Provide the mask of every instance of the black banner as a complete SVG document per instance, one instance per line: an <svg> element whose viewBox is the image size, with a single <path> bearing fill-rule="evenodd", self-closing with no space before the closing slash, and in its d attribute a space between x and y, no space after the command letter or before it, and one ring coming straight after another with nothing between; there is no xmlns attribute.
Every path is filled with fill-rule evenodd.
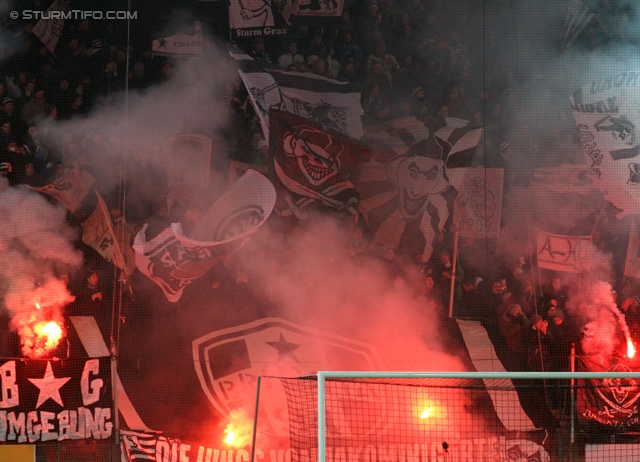
<svg viewBox="0 0 640 462"><path fill-rule="evenodd" d="M585 424L594 424L612 428L636 428L640 426L639 408L640 404L640 384L637 380L628 378L608 378L604 379L579 380L576 405L578 418ZM605 372L603 368L599 367L583 359L580 363L580 371ZM616 364L608 368L607 372L622 373L633 372L626 364Z"/></svg>
<svg viewBox="0 0 640 462"><path fill-rule="evenodd" d="M61 361L57 360L0 359L0 385L1 389L0 412L0 444L28 444L52 442L67 440L107 440L113 438L113 403L111 389L109 358Z"/></svg>

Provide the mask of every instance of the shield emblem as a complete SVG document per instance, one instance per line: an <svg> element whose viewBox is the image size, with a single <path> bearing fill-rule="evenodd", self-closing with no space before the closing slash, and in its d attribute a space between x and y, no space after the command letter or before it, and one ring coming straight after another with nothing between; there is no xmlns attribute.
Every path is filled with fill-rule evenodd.
<svg viewBox="0 0 640 462"><path fill-rule="evenodd" d="M377 350L371 345L323 331L313 329L278 318L265 318L246 324L212 332L193 341L192 346L194 365L204 393L221 415L229 418L232 411L243 409L252 411L255 407L257 378L261 376L282 377L298 377L315 373L319 370L384 370L383 363ZM260 430L271 435L283 437L289 436L287 404L285 391L280 381L266 379L261 386L260 405Z"/></svg>

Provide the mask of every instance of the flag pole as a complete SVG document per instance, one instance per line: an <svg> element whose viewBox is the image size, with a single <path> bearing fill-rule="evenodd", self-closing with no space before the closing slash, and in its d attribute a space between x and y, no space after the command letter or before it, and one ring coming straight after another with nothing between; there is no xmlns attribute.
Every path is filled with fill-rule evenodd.
<svg viewBox="0 0 640 462"><path fill-rule="evenodd" d="M451 283L450 287L449 310L449 318L453 318L453 308L455 289L456 268L457 264L458 242L459 233L456 225L455 230L453 247L452 268Z"/></svg>
<svg viewBox="0 0 640 462"><path fill-rule="evenodd" d="M570 383L570 408L571 418L570 441L570 460L573 461L573 448L575 440L575 392L574 388L575 386L575 382L574 378L571 378ZM575 373L575 344L572 344L570 356L571 370L572 373Z"/></svg>

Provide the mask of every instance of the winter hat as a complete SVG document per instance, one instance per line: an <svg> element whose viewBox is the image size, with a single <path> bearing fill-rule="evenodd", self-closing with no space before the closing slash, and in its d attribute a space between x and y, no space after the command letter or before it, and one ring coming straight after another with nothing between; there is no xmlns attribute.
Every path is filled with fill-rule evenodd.
<svg viewBox="0 0 640 462"><path fill-rule="evenodd" d="M411 91L411 95L414 97L416 96L418 92L423 91L424 91L423 87L419 86L415 86Z"/></svg>

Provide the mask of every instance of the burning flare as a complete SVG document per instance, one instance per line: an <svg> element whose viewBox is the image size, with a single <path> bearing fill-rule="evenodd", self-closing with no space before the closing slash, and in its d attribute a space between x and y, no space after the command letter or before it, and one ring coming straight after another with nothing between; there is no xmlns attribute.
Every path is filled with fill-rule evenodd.
<svg viewBox="0 0 640 462"><path fill-rule="evenodd" d="M636 352L636 348L631 339L628 339L627 342L627 355L629 358L633 358L635 356Z"/></svg>
<svg viewBox="0 0 640 462"><path fill-rule="evenodd" d="M7 306L12 314L10 328L14 330L19 334L23 356L34 358L40 358L50 356L65 336L63 310L65 305L76 299L68 291L64 282L57 279L51 279L35 285L30 281L25 281L21 284L15 284L7 294L5 298Z"/></svg>
<svg viewBox="0 0 640 462"><path fill-rule="evenodd" d="M242 448L251 444L253 432L253 421L244 409L230 411L230 421L224 430L225 437L224 437L223 442L227 445L237 448Z"/></svg>

